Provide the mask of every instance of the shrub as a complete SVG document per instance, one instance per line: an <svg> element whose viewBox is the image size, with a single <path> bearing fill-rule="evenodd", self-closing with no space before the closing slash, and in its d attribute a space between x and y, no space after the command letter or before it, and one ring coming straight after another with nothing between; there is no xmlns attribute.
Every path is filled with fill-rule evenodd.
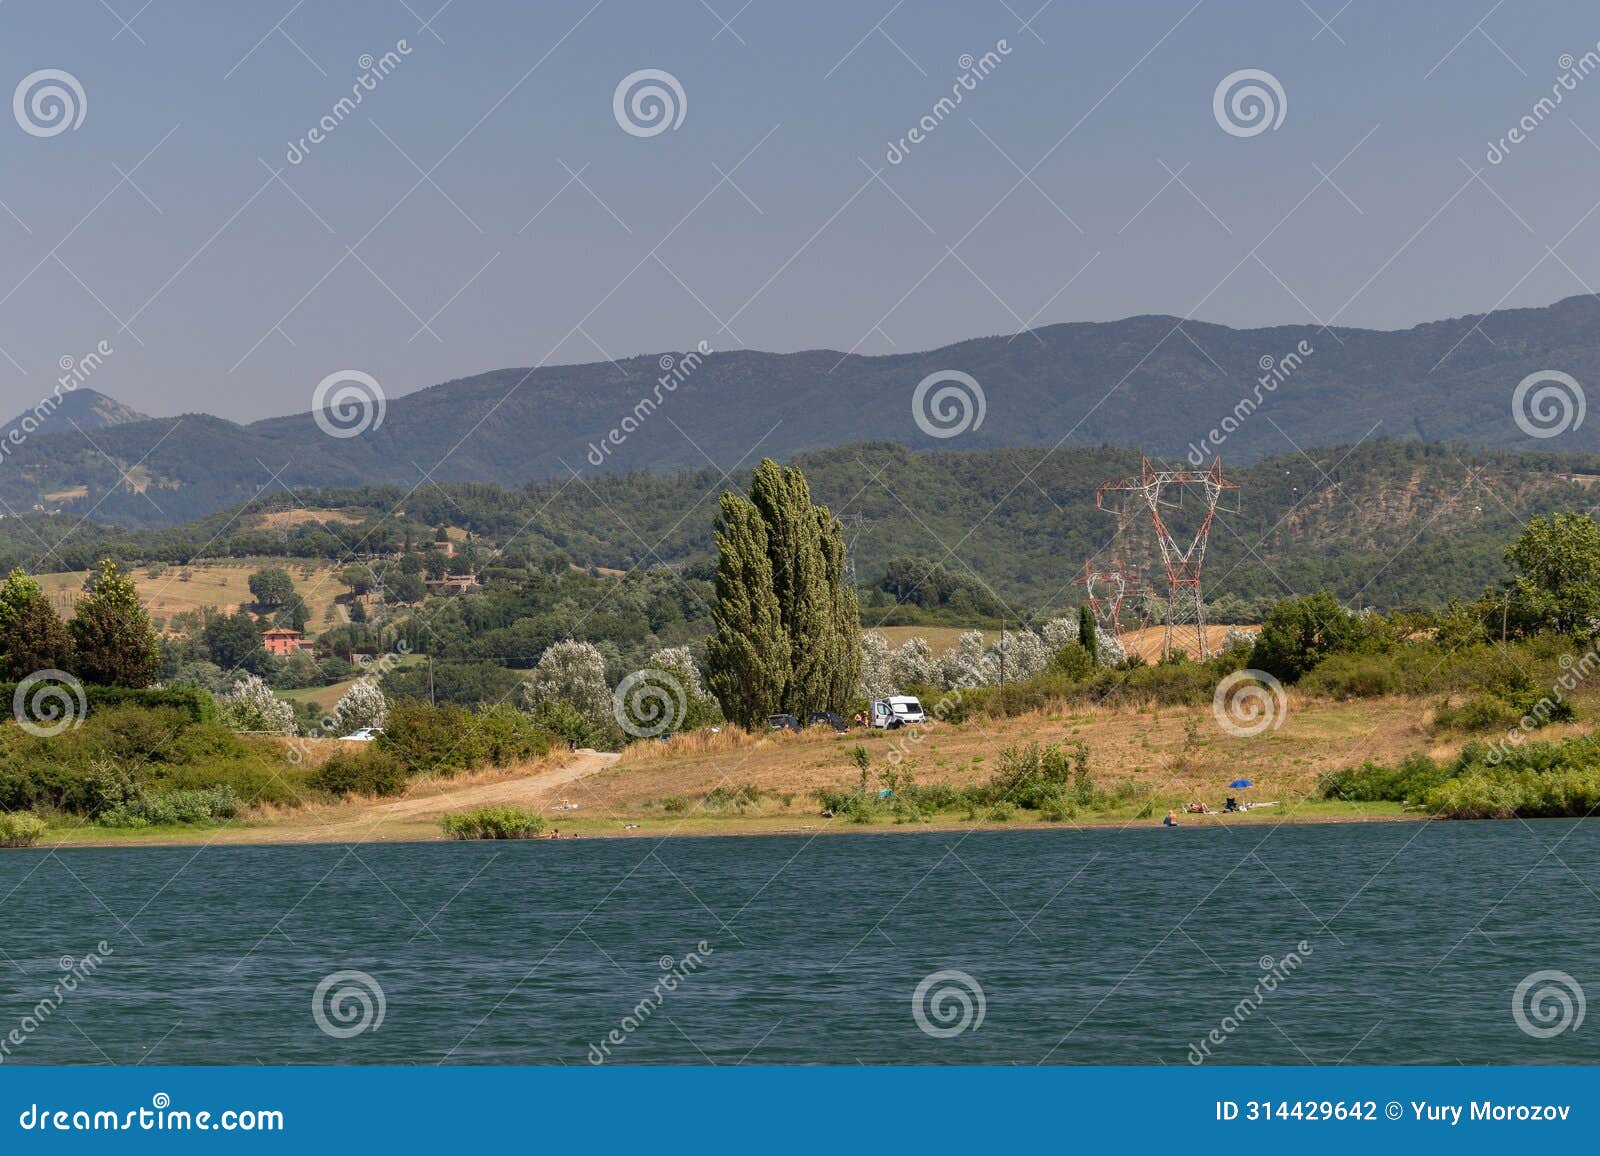
<svg viewBox="0 0 1600 1156"><path fill-rule="evenodd" d="M394 752L374 747L358 752L337 752L307 777L308 786L342 797L351 794L393 796L404 792L407 775L406 764Z"/></svg>
<svg viewBox="0 0 1600 1156"><path fill-rule="evenodd" d="M1300 686L1309 693L1345 700L1355 698L1374 697L1403 692L1401 673L1391 655L1337 654L1325 659L1302 679Z"/></svg>
<svg viewBox="0 0 1600 1156"><path fill-rule="evenodd" d="M105 827L139 828L150 826L200 823L237 817L240 802L230 786L222 785L202 790L173 790L158 794L144 794L101 811L95 819L98 824Z"/></svg>
<svg viewBox="0 0 1600 1156"><path fill-rule="evenodd" d="M380 748L392 752L406 764L410 772L415 774L432 773L447 777L460 771L482 766L488 760L484 736L475 725L475 717L463 708L452 704L442 704L436 707L417 703L402 703L390 706L387 726L376 741Z"/></svg>
<svg viewBox="0 0 1600 1156"><path fill-rule="evenodd" d="M44 831L46 826L43 820L30 812L0 813L0 846L9 848L28 847L35 845Z"/></svg>
<svg viewBox="0 0 1600 1156"><path fill-rule="evenodd" d="M496 806L481 808L443 816L440 820L441 829L447 837L458 840L479 839L526 839L538 836L545 828L545 820L541 814L512 806Z"/></svg>
<svg viewBox="0 0 1600 1156"><path fill-rule="evenodd" d="M475 724L488 762L499 767L548 754L552 745L552 735L510 704L497 704L479 709L475 717Z"/></svg>
<svg viewBox="0 0 1600 1156"><path fill-rule="evenodd" d="M1074 640L1062 646L1051 658L1049 668L1052 672L1059 674L1072 681L1080 681L1087 678L1093 673L1095 666L1094 659L1084 647Z"/></svg>
<svg viewBox="0 0 1600 1156"><path fill-rule="evenodd" d="M86 684L83 688L90 716L103 709L125 706L137 706L149 708L168 707L183 711L192 722L215 721L218 717L218 707L212 695L200 687L183 685L154 688L139 688ZM0 681L0 702L9 703L13 701L17 683Z"/></svg>
<svg viewBox="0 0 1600 1156"><path fill-rule="evenodd" d="M148 708L129 704L91 712L81 725L47 738L30 735L16 727L0 728L0 808L15 810L53 809L87 816L147 793L176 790L202 790L227 785L242 804L295 803L300 773L286 765L283 748L271 740L239 736L217 722L195 722L186 710L176 707Z"/></svg>
<svg viewBox="0 0 1600 1156"><path fill-rule="evenodd" d="M1100 795L1089 773L1087 745L1075 741L1067 751L1055 743L1042 747L1036 743L1007 749L1001 753L1001 764L989 787L989 801L1007 803L1031 810L1062 809L1064 797L1075 806L1092 807L1100 802Z"/></svg>
<svg viewBox="0 0 1600 1156"><path fill-rule="evenodd" d="M536 704L533 709L533 719L540 726L575 748L594 747L601 742L601 731L573 705L562 700L546 700Z"/></svg>
<svg viewBox="0 0 1600 1156"><path fill-rule="evenodd" d="M1423 754L1412 754L1398 767L1388 767L1369 760L1358 767L1334 772L1323 781L1323 793L1325 798L1359 802L1383 801L1402 802L1420 802L1428 792L1448 779L1454 772L1451 767L1440 765Z"/></svg>
<svg viewBox="0 0 1600 1156"><path fill-rule="evenodd" d="M1510 728L1528 720L1526 729L1536 729L1549 723L1570 721L1574 716L1573 708L1565 698L1539 697L1536 692L1530 690L1510 696L1491 692L1483 692L1458 705L1443 704L1437 709L1433 725L1437 729L1473 732Z"/></svg>

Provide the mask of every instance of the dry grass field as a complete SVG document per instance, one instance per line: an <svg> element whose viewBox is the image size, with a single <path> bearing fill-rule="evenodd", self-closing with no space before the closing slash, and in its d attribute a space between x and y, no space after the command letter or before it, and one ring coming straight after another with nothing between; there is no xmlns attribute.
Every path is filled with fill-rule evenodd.
<svg viewBox="0 0 1600 1156"><path fill-rule="evenodd" d="M248 586L249 574L264 566L281 566L292 576L296 590L305 598L311 610L310 632L314 633L328 622L326 614L335 597L346 592L337 579L337 569L324 562L286 558L264 558L210 562L186 566L169 565L153 576L149 568L139 567L130 572L142 601L153 618L166 622L175 614L210 606L231 613L242 603L253 601ZM76 571L35 575L54 607L64 616L71 614L88 572Z"/></svg>
<svg viewBox="0 0 1600 1156"><path fill-rule="evenodd" d="M352 525L360 522L359 516L354 511L311 508L297 508L263 513L253 517L254 528L272 530L289 529L306 523L317 522Z"/></svg>
<svg viewBox="0 0 1600 1156"><path fill-rule="evenodd" d="M864 625L863 630L877 633L886 638L892 647L897 647L914 638L921 637L927 641L937 655L955 647L961 634L972 628L964 627L891 626L879 627ZM1156 626L1129 632L1123 636L1127 649L1148 661L1159 661L1164 637L1164 627ZM1222 646L1229 628L1225 625L1209 625L1207 629L1207 644L1214 652ZM998 631L984 631L985 644L992 644L998 637ZM1198 657L1192 644L1180 647L1192 658ZM1239 628L1252 634L1260 630L1258 625L1246 625Z"/></svg>
<svg viewBox="0 0 1600 1156"><path fill-rule="evenodd" d="M1277 801L1281 806L1256 812L1251 818L1395 818L1398 806L1339 804L1313 799L1320 776L1367 760L1396 761L1417 750L1444 757L1460 749L1461 737L1442 739L1430 730L1432 702L1394 697L1345 702L1305 698L1290 690L1282 728L1249 739L1222 732L1208 707L1059 708L1006 719L931 726L919 739L910 732L854 731L844 736L818 729L798 734L750 735L733 730L630 745L616 766L587 777L579 786L590 819L608 816L612 827L637 821L645 832L688 821L690 830L743 829L753 820L794 823L818 817L818 789L848 789L860 780L851 756L857 743L868 752L874 785L881 785L893 751L899 750L898 770L911 772L919 784L976 785L990 780L1005 749L1023 744L1085 742L1095 782L1108 790L1127 779L1155 802L1156 815L1194 800L1219 809L1230 793L1248 801ZM759 800L733 809L707 810L703 800L718 787ZM1245 793L1227 789L1236 778L1250 779L1256 786ZM1549 727L1549 737L1582 732L1586 726ZM1130 812L1079 821L1129 822ZM688 809L675 815L681 798ZM1023 812L1016 821L1035 821Z"/></svg>

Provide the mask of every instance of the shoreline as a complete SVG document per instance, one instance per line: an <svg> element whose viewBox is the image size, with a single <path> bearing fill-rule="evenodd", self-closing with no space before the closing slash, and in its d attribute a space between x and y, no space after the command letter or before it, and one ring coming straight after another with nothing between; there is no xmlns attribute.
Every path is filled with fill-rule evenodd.
<svg viewBox="0 0 1600 1156"><path fill-rule="evenodd" d="M1315 826L1446 821L1421 812L1401 810L1397 805L1372 804L1370 814L1347 811L1305 813L1305 807L1265 810L1256 818L1249 815L1180 817L1178 828L1164 828L1159 818L1091 817L1070 822L1055 822L1029 817L1000 821L975 821L943 816L919 823L852 823L846 820L817 818L805 823L800 816L731 816L669 820L648 816L627 816L551 823L562 832L556 839L547 834L519 842L685 838L740 838L906 834L943 834L954 832L1157 830L1186 831L1223 829L1235 826ZM400 825L385 831L369 830L354 838L341 836L341 828L308 828L296 823L267 823L162 829L139 835L123 829L82 827L72 833L96 832L90 837L42 838L32 850L150 847L260 847L491 842L498 840L455 840L440 834L436 823Z"/></svg>

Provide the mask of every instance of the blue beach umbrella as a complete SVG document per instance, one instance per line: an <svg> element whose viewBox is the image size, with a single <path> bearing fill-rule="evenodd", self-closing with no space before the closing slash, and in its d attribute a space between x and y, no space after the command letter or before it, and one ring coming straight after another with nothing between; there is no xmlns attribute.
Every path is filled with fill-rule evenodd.
<svg viewBox="0 0 1600 1156"><path fill-rule="evenodd" d="M1251 781L1243 779L1237 779L1229 784L1229 789L1243 789L1250 788L1254 785Z"/></svg>

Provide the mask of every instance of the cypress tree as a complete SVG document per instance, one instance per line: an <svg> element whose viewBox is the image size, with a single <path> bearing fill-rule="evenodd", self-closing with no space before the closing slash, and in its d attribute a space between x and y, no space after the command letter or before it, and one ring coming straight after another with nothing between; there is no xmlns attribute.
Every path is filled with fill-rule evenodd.
<svg viewBox="0 0 1600 1156"><path fill-rule="evenodd" d="M1079 643L1087 651L1092 664L1098 665L1098 652L1095 620L1091 609L1087 603L1079 605Z"/></svg>
<svg viewBox="0 0 1600 1156"><path fill-rule="evenodd" d="M755 730L778 708L789 680L790 649L776 597L768 531L762 515L751 501L739 495L726 493L721 496L715 537L719 556L715 579L714 632L707 643L708 683L726 718Z"/></svg>

